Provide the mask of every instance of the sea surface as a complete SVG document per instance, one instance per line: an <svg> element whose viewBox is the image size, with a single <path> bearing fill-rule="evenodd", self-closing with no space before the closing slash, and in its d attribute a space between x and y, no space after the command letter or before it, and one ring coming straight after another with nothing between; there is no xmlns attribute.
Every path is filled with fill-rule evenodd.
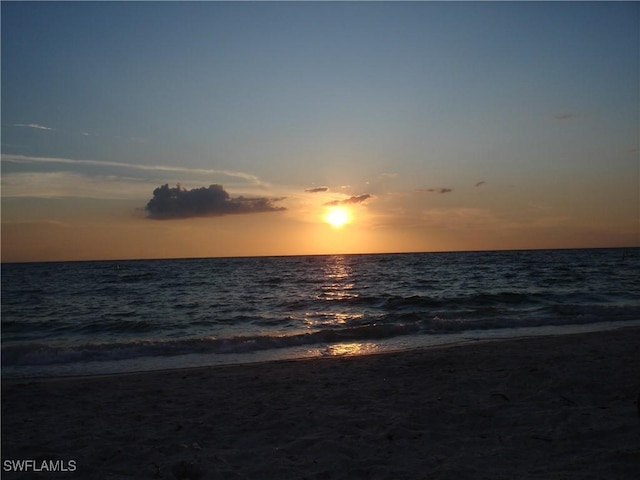
<svg viewBox="0 0 640 480"><path fill-rule="evenodd" d="M487 339L580 332L640 325L640 249L557 250L230 258L2 264L1 335L2 375L6 377L85 375L325 356L365 354Z"/></svg>

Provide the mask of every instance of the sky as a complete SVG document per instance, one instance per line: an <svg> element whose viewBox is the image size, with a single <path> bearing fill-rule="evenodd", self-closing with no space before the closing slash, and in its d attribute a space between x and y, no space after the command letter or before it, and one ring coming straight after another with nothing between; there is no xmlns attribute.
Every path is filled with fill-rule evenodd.
<svg viewBox="0 0 640 480"><path fill-rule="evenodd" d="M2 262L153 258L640 246L640 4L633 2L83 2L2 2L1 7L1 254Z"/></svg>

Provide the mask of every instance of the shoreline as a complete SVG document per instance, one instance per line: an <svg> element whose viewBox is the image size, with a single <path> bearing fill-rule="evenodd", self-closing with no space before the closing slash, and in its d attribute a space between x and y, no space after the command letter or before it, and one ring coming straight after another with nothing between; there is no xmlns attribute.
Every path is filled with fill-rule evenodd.
<svg viewBox="0 0 640 480"><path fill-rule="evenodd" d="M14 378L2 380L2 460L23 459L74 461L76 471L55 473L58 478L428 478L619 478L634 478L640 466L640 421L638 413L640 327L629 327L615 330L512 339L483 340L367 355L316 358L50 379ZM34 478L5 470L2 478Z"/></svg>
<svg viewBox="0 0 640 480"><path fill-rule="evenodd" d="M483 342L495 342L521 339L570 335L640 328L640 319L633 321L615 321L590 323L579 325L555 325L532 327L521 327L509 329L470 330L465 332L419 336L413 338L414 345L396 346L385 345L384 341L365 353L319 354L320 349L314 354L302 353L294 351L286 353L282 356L264 356L262 350L248 354L230 354L237 359L233 361L213 361L206 359L184 365L180 365L180 355L162 360L163 366L154 365L157 361L157 357L153 360L145 359L149 367L123 370L100 367L92 367L94 371L75 373L50 373L26 374L6 373L5 367L2 371L2 381L10 382L33 381L54 381L60 379L74 379L143 374L205 368L220 368L247 365L257 365L278 362L301 361L329 358L340 358L363 357L374 355L387 355L426 349L454 347ZM314 349L315 345L309 345L308 348ZM392 341L403 337L395 337ZM13 370L9 365L8 370Z"/></svg>

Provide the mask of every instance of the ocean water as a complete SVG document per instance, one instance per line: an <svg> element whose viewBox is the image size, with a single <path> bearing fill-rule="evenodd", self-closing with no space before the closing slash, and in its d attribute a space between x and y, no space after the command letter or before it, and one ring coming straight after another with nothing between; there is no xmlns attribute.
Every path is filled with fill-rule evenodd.
<svg viewBox="0 0 640 480"><path fill-rule="evenodd" d="M335 355L355 355L485 339L547 334L557 334L640 325L640 249L565 250L310 256L9 264L2 265L1 355L3 376L47 376L96 374Z"/></svg>

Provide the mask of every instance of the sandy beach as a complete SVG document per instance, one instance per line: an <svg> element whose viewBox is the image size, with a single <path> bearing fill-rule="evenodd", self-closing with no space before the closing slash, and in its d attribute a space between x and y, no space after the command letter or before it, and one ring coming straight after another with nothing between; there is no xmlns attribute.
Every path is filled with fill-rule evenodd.
<svg viewBox="0 0 640 480"><path fill-rule="evenodd" d="M637 399L640 388L640 328L606 332L488 342L379 355L292 361L113 376L47 380L2 380L2 478L304 479L635 479L640 471L640 422ZM28 472L17 473L15 460L30 460ZM46 469L68 470L53 473Z"/></svg>

